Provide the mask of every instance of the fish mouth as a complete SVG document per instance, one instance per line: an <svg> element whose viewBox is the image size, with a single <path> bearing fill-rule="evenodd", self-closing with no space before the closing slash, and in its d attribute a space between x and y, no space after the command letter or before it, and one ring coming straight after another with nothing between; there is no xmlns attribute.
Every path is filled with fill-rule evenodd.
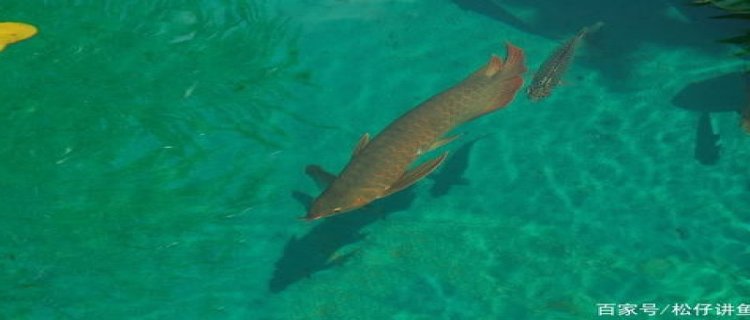
<svg viewBox="0 0 750 320"><path fill-rule="evenodd" d="M303 219L307 221L319 220L320 219L338 215L347 212L352 211L352 209L343 209L337 208L331 211L324 211L315 213L311 212L308 213Z"/></svg>
<svg viewBox="0 0 750 320"><path fill-rule="evenodd" d="M309 222L310 221L318 220L324 217L323 215L307 215L303 217L300 217L301 220Z"/></svg>
<svg viewBox="0 0 750 320"><path fill-rule="evenodd" d="M332 215L335 213L329 213L327 214L323 212L309 212L303 217L300 218L305 221L309 221L318 220Z"/></svg>

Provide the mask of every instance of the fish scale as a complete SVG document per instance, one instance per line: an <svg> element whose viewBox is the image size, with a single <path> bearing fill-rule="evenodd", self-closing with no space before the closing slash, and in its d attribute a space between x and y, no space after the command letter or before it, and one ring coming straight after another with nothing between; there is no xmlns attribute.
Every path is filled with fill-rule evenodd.
<svg viewBox="0 0 750 320"><path fill-rule="evenodd" d="M428 160L408 171L410 166L417 161L420 155L428 151L435 145L440 145L444 135L460 124L506 106L512 100L522 84L522 74L526 71L523 50L507 43L507 57L504 64L498 57L493 56L488 64L475 72L458 84L422 103L390 124L377 136L354 153L350 161L338 176L312 204L305 219L311 220L348 212L361 207L377 199L382 198L407 187L425 176L439 166L446 156L445 152L436 158Z"/></svg>
<svg viewBox="0 0 750 320"><path fill-rule="evenodd" d="M603 24L601 21L591 26L582 28L576 35L566 42L556 50L543 62L541 66L535 74L527 90L528 97L533 101L537 101L549 96L554 88L560 83L563 76L570 64L577 48L579 44L587 34L598 30Z"/></svg>

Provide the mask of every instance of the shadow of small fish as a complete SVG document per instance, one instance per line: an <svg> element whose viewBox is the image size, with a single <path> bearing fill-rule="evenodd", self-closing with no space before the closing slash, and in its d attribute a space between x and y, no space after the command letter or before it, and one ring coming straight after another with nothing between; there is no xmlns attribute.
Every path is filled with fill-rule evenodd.
<svg viewBox="0 0 750 320"><path fill-rule="evenodd" d="M702 112L697 122L696 130L694 154L695 159L702 164L707 165L713 165L717 163L720 157L720 153L719 134L714 133L709 112Z"/></svg>
<svg viewBox="0 0 750 320"><path fill-rule="evenodd" d="M533 25L526 22L519 18L508 10L507 10L497 3L487 0L452 0L461 9L474 12L485 16L494 20L500 21L517 29L529 33L544 36L539 30L535 30Z"/></svg>

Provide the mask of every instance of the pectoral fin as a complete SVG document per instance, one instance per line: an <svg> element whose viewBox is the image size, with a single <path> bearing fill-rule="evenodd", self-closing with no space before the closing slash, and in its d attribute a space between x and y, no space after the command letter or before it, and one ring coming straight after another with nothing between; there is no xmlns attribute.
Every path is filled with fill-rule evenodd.
<svg viewBox="0 0 750 320"><path fill-rule="evenodd" d="M463 135L463 132L459 134L442 138L434 142L430 148L430 152L431 151L438 148L443 146L455 140Z"/></svg>
<svg viewBox="0 0 750 320"><path fill-rule="evenodd" d="M317 165L308 165L305 170L306 174L313 179L320 189L325 189L336 179L335 175L328 172L321 167Z"/></svg>
<svg viewBox="0 0 750 320"><path fill-rule="evenodd" d="M365 133L360 139L354 150L352 154L352 158L356 156L366 147L369 142L369 134Z"/></svg>
<svg viewBox="0 0 750 320"><path fill-rule="evenodd" d="M425 151L421 150L417 150L417 155L421 155L427 152L429 152L445 145L453 141L463 135L464 134L458 134L456 135L442 138L436 141Z"/></svg>
<svg viewBox="0 0 750 320"><path fill-rule="evenodd" d="M433 171L444 161L447 156L448 152L445 152L436 158L430 160L423 163L417 167L408 171L395 183L387 190L383 197L399 191L404 189L410 186L423 178L429 174Z"/></svg>
<svg viewBox="0 0 750 320"><path fill-rule="evenodd" d="M7 45L6 43L0 42L0 52L4 50Z"/></svg>

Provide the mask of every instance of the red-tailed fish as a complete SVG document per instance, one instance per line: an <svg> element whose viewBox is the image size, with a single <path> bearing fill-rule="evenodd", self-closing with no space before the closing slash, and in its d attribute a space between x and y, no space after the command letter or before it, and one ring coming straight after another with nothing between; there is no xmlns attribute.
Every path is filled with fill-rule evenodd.
<svg viewBox="0 0 750 320"><path fill-rule="evenodd" d="M513 98L522 85L522 75L525 71L523 50L507 43L507 56L505 61L493 55L487 65L481 68L456 85L422 103L387 126L381 133L371 140L366 132L359 140L348 164L338 176L327 175L330 182L325 190L311 205L304 220L312 220L347 212L361 207L377 199L385 197L406 188L427 175L439 166L447 156L446 152L413 168L408 169L421 155L454 140L457 136L443 137L446 133L463 123L506 106ZM320 171L316 166L313 171Z"/></svg>
<svg viewBox="0 0 750 320"><path fill-rule="evenodd" d="M562 77L569 66L575 53L576 49L585 36L589 33L598 30L604 23L599 22L589 27L582 28L574 37L567 41L552 54L541 66L537 71L527 89L528 97L533 101L538 101L550 95L552 90L561 82Z"/></svg>
<svg viewBox="0 0 750 320"><path fill-rule="evenodd" d="M31 25L23 23L15 22L0 22L0 51L3 51L7 45L21 41L29 38L33 36L38 32L37 28Z"/></svg>

